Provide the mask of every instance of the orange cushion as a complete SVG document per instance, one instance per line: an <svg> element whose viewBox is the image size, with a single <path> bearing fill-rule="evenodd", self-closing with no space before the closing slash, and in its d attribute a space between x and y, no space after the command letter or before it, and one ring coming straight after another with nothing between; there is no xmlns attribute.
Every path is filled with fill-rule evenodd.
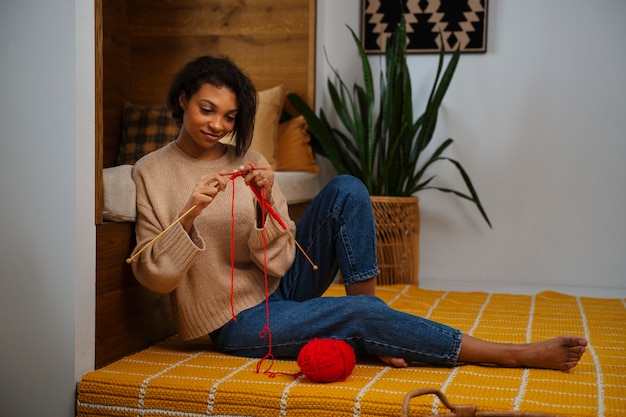
<svg viewBox="0 0 626 417"><path fill-rule="evenodd" d="M301 115L279 124L278 129L277 152L277 158L278 170L283 171L304 171L319 174L319 168L315 161L314 154L310 142L310 136L307 130L308 126L303 116Z"/></svg>

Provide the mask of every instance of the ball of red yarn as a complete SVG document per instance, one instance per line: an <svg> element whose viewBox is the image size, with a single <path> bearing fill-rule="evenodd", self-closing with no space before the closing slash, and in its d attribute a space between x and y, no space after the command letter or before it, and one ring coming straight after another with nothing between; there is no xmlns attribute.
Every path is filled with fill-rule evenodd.
<svg viewBox="0 0 626 417"><path fill-rule="evenodd" d="M356 357L353 348L347 343L341 340L327 338L323 339L315 338L306 344L300 351L297 359L297 363L300 368L302 373L309 379L315 382L329 383L330 382L343 381L349 377L356 365Z"/></svg>

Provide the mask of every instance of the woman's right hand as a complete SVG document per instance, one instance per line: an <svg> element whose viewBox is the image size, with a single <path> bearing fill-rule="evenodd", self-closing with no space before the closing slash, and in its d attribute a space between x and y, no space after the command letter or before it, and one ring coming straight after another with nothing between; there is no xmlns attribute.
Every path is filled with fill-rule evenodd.
<svg viewBox="0 0 626 417"><path fill-rule="evenodd" d="M225 170L202 176L197 183L192 192L192 193L184 207L182 208L181 213L185 213L195 205L195 208L186 216L181 220L181 224L186 232L189 233L193 225L195 218L199 216L206 207L213 201L217 194L226 188L227 178L231 175L231 171Z"/></svg>

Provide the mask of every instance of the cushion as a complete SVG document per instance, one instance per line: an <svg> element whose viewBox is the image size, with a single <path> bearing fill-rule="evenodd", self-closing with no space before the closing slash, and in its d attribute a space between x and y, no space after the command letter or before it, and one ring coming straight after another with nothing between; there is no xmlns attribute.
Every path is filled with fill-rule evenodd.
<svg viewBox="0 0 626 417"><path fill-rule="evenodd" d="M315 174L319 174L319 167L316 163L313 151L310 142L310 136L308 132L308 126L304 117L301 115L279 124L278 128L277 151L277 158L278 170L283 171L300 171L311 172Z"/></svg>
<svg viewBox="0 0 626 417"><path fill-rule="evenodd" d="M180 128L165 105L155 106L145 106L135 105L127 103L123 109L122 118L122 132L120 146L118 152L117 165L129 164L133 164L144 155L157 149L176 139L178 135Z"/></svg>
<svg viewBox="0 0 626 417"><path fill-rule="evenodd" d="M285 95L284 85L279 85L269 89L263 90L258 92L258 103L252 142L250 148L262 154L267 160L274 170L278 169L276 154L278 127ZM231 134L221 140L223 142L228 143L235 142Z"/></svg>
<svg viewBox="0 0 626 417"><path fill-rule="evenodd" d="M319 192L321 187L319 175L310 172L286 171L275 171L275 180L287 200L287 204L296 204L311 201Z"/></svg>
<svg viewBox="0 0 626 417"><path fill-rule="evenodd" d="M135 184L131 176L133 165L121 165L119 166L107 168L103 170L103 218L107 221L123 222L128 221L135 221L136 217L136 191Z"/></svg>

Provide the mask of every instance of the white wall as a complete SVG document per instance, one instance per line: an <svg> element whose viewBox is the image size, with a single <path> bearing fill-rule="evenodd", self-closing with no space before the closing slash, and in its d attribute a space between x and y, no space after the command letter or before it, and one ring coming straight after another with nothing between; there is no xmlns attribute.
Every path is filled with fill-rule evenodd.
<svg viewBox="0 0 626 417"><path fill-rule="evenodd" d="M2 195L0 202L0 278L2 282L0 299L0 416L74 416L75 379L93 366L95 253L94 198L94 127L93 2L77 0L21 0L0 2L0 188Z"/></svg>
<svg viewBox="0 0 626 417"><path fill-rule="evenodd" d="M492 231L487 227L473 205L437 191L419 193L422 211L421 257L420 280L433 286L462 283L487 284L494 288L516 284L551 287L582 286L626 289L626 192L623 183L626 178L626 27L622 21L626 13L626 2L619 0L603 0L592 3L580 0L526 1L498 0L489 2L487 54L463 54L443 106L436 135L437 142L451 136L456 141L449 155L460 160L469 173L494 226ZM359 32L359 2L319 0L317 103L330 110L325 84L330 72L321 50L324 46L332 64L344 74L358 74L360 69L346 24ZM436 68L436 55L411 55L409 59L417 109L421 109ZM440 185L462 187L460 179L449 169L437 171ZM370 59L374 67L378 65L378 55Z"/></svg>

